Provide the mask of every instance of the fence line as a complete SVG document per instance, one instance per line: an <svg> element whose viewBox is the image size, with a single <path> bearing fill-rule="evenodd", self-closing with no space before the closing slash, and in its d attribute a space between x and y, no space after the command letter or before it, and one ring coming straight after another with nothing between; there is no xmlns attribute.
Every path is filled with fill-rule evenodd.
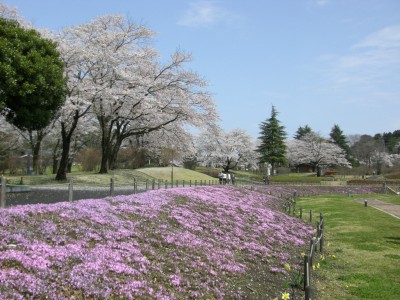
<svg viewBox="0 0 400 300"><path fill-rule="evenodd" d="M324 251L324 218L321 212L319 215L319 221L317 225L316 231L316 236L310 239L310 245L309 252L304 255L303 270L303 278L304 286L305 300L313 300L314 296L313 289L311 281L311 275L313 268L313 259L314 255L317 251L322 252ZM296 199L298 196L296 192L294 192L293 196L286 196L287 202L284 207L285 211L290 215L296 216ZM309 222L312 223L314 215L312 209L309 212ZM299 218L303 220L303 208L299 208Z"/></svg>
<svg viewBox="0 0 400 300"><path fill-rule="evenodd" d="M118 186L117 183L113 177L111 176L109 186L97 187L84 186L78 187L72 178L65 185L61 185L48 187L48 190L58 190L58 195L62 195L59 200L55 202L67 201L71 202L78 199L86 199L96 197L102 198L108 196L112 196L126 194L134 194L142 192L164 188L166 189L170 188L181 187L203 186L220 185L219 180L176 180L172 182L160 180L139 180L134 178L132 185L124 185ZM6 178L0 176L0 207L3 208L7 207L7 203ZM75 195L86 191L90 196L86 195L81 198ZM33 191L46 190L46 187L38 187L37 189L33 188ZM38 200L35 198L27 198L27 203L32 203L31 200ZM11 199L11 204L16 197L12 196L8 201ZM101 196L98 195L100 192Z"/></svg>
<svg viewBox="0 0 400 300"><path fill-rule="evenodd" d="M6 206L6 181L5 177L0 177L0 206L1 208L5 208Z"/></svg>

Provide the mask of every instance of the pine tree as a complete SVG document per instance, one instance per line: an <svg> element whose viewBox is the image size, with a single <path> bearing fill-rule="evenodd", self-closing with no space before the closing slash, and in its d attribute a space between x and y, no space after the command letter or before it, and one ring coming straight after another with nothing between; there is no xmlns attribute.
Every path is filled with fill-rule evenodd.
<svg viewBox="0 0 400 300"><path fill-rule="evenodd" d="M346 138L339 126L340 125L335 124L334 125L331 131L330 136L333 142L346 152L346 159L352 163L353 166L354 164L354 159L352 159L351 150Z"/></svg>
<svg viewBox="0 0 400 300"><path fill-rule="evenodd" d="M294 136L295 139L300 140L305 136L308 134L312 133L312 129L307 125L303 126L305 127L300 126L296 132L296 134Z"/></svg>
<svg viewBox="0 0 400 300"><path fill-rule="evenodd" d="M280 164L285 164L287 160L285 156L286 152L286 146L285 139L287 135L284 126L280 126L280 122L277 118L278 113L273 105L272 107L271 117L265 121L261 123L260 128L261 130L259 138L261 142L256 151L260 154L259 161L262 163L267 163L271 164L272 170L272 174L275 174L276 167Z"/></svg>

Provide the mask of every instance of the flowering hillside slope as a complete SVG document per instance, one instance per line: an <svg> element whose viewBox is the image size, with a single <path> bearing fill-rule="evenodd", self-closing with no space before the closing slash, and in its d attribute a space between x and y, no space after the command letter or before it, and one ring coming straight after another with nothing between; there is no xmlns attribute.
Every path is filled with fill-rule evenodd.
<svg viewBox="0 0 400 300"><path fill-rule="evenodd" d="M228 186L210 186L151 191L140 194L78 201L71 203L64 202L50 205L29 205L0 210L0 299L220 299L224 298L237 299L256 294L259 299L272 299L279 293L286 276L285 264L295 264L295 257L307 247L305 241L309 239L313 231L308 225L279 211L283 200L273 195L274 187L269 188L269 193ZM286 190L276 187L281 195Z"/></svg>

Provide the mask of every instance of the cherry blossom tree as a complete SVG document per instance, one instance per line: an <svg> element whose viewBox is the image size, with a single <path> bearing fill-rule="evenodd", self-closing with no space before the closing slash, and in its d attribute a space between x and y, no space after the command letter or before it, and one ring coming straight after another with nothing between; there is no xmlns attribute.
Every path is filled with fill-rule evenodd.
<svg viewBox="0 0 400 300"><path fill-rule="evenodd" d="M93 113L97 119L101 134L102 157L100 173L106 173L109 168L113 168L120 148L125 140L133 136L142 136L161 129L173 122L183 128L188 125L203 127L216 121L217 115L213 100L204 89L207 83L196 74L183 68L191 59L191 55L177 51L172 56L170 62L162 64L158 61L158 52L148 44L154 35L152 31L121 16L102 16L86 24L71 28L64 32L62 39L67 67L70 94L67 100L68 106L64 107L65 120L64 127L69 126L65 136L67 141L70 133L74 130L73 126L84 114Z"/></svg>
<svg viewBox="0 0 400 300"><path fill-rule="evenodd" d="M314 133L309 133L299 140L291 140L287 142L287 158L290 165L295 166L303 164L312 166L316 171L318 176L322 176L322 168L325 166L337 166L337 165L350 167L350 164L347 160L345 151L335 144L327 141L325 139Z"/></svg>
<svg viewBox="0 0 400 300"><path fill-rule="evenodd" d="M256 165L257 159L257 155L255 151L255 146L254 141L250 135L243 129L235 129L226 133L220 128L216 128L213 130L203 132L197 137L196 144L198 159L203 165L208 165L223 168L224 172L229 172L229 170L235 168L239 162Z"/></svg>

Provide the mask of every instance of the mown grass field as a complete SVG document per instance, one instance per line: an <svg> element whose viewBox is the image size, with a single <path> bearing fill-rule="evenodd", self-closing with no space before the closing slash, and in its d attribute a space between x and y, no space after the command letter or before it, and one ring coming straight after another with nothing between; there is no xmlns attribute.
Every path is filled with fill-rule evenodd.
<svg viewBox="0 0 400 300"><path fill-rule="evenodd" d="M325 222L326 238L324 260L320 261L322 267L315 271L317 291L317 299L399 299L400 291L400 220L371 207L366 207L362 204L355 201L357 199L378 199L387 203L400 204L400 196L394 195L374 195L354 195L353 197L334 195L313 196L300 198L297 203L298 207L323 213Z"/></svg>
<svg viewBox="0 0 400 300"><path fill-rule="evenodd" d="M108 174L100 174L93 172L82 172L77 170L67 174L67 179L73 179L74 184L93 186L108 186L112 177L117 185L133 185L134 180L143 181L156 179L154 180L170 181L171 177L171 167L160 167L158 168L126 169L110 170ZM198 172L178 167L174 167L173 171L174 173L174 181L177 180L181 181L184 180L188 181L203 180L215 180L215 178L209 176ZM58 182L54 180L55 176L53 173L44 175L22 176L24 184L31 185L44 185L65 184L65 182ZM21 180L21 176L5 176L10 184L19 184Z"/></svg>

